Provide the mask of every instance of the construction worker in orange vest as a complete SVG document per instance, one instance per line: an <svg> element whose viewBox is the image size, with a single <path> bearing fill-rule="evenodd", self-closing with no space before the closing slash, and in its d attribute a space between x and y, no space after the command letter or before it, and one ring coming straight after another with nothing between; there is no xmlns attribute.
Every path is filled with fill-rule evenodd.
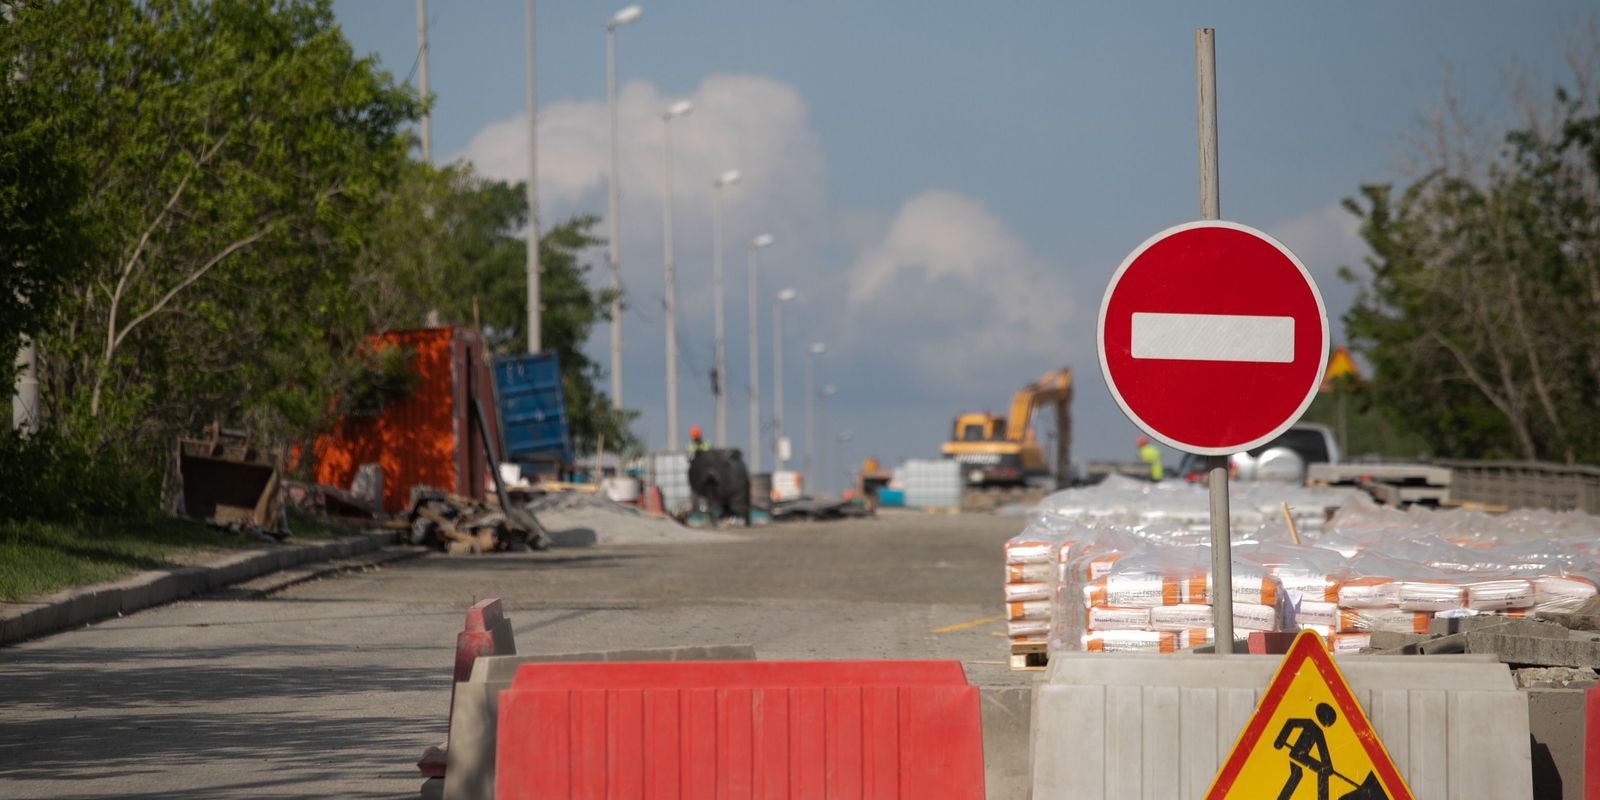
<svg viewBox="0 0 1600 800"><path fill-rule="evenodd" d="M707 443L703 441L701 428L698 426L692 426L689 432L691 439L691 443L689 449L691 453L709 451L710 447Z"/></svg>

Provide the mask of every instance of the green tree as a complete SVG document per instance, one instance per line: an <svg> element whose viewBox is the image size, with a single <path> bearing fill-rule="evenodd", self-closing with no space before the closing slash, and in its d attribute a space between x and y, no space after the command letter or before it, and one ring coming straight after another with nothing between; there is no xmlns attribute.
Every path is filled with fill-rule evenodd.
<svg viewBox="0 0 1600 800"><path fill-rule="evenodd" d="M15 353L23 336L46 322L62 290L81 278L84 255L82 222L78 208L84 197L85 181L82 169L63 152L59 144L65 134L61 120L50 113L52 102L45 87L18 72L0 79L0 263L6 277L0 290L0 352ZM6 387L12 386L11 358L4 358L0 375ZM16 23L2 22L0 30L8 30Z"/></svg>
<svg viewBox="0 0 1600 800"><path fill-rule="evenodd" d="M492 351L503 356L526 353L526 246L527 210L525 185L486 180L462 171L457 177L453 194L438 208L443 224L441 274L446 276L448 290L440 294L441 311L455 320L479 322ZM588 279L592 267L583 260L584 253L602 242L592 233L597 218L582 216L555 224L540 236L541 345L558 356L574 445L585 451L595 448L602 437L612 451L639 446L629 427L637 412L613 409L608 396L597 387L606 375L601 366L588 357L582 348L596 324L609 320L610 290L591 290Z"/></svg>
<svg viewBox="0 0 1600 800"><path fill-rule="evenodd" d="M1600 460L1600 286L1600 117L1592 85L1586 94L1556 90L1548 119L1507 133L1499 152L1475 160L1443 135L1426 174L1401 189L1388 185L1362 186L1362 201L1346 200L1347 208L1362 218L1361 233L1374 255L1366 261L1371 274L1345 321L1353 341L1373 365L1372 400L1400 429L1420 435L1438 455L1474 458L1508 457L1592 462Z"/></svg>
<svg viewBox="0 0 1600 800"><path fill-rule="evenodd" d="M378 331L388 324L414 325L431 309L442 321L478 326L494 355L518 355L526 352L526 245L527 211L525 186L481 178L463 163L437 169L414 161L394 188L384 195L384 214L372 223L361 255L363 283L359 294L369 305L367 312ZM578 448L591 451L603 437L608 449L626 449L639 446L629 427L637 412L613 409L608 395L598 388L605 376L603 368L587 356L583 348L595 325L609 319L610 290L589 288L591 267L584 259L586 252L602 242L592 233L597 219L581 215L544 230L540 244L541 345L558 356L572 437Z"/></svg>
<svg viewBox="0 0 1600 800"><path fill-rule="evenodd" d="M166 451L171 434L222 418L278 439L320 425L355 363L352 355L370 320L357 257L386 190L401 177L411 139L404 126L419 114L419 101L369 59L356 58L338 28L327 0L239 0L212 4L191 0L65 0L54 3L14 3L0 53L28 85L54 98L44 117L56 123L58 152L86 178L78 212L84 264L39 337L47 414L58 431L135 455Z"/></svg>

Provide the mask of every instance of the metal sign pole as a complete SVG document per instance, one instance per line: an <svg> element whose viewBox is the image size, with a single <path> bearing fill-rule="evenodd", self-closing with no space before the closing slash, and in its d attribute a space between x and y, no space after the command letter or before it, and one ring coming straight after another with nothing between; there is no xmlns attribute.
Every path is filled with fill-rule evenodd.
<svg viewBox="0 0 1600 800"><path fill-rule="evenodd" d="M1229 458L1224 455L1207 457L1209 487L1212 572L1210 599L1213 606L1215 653L1230 655L1233 651L1233 634L1231 540L1229 498ZM1214 29L1200 28L1195 30L1199 183L1202 220L1220 219L1219 200Z"/></svg>

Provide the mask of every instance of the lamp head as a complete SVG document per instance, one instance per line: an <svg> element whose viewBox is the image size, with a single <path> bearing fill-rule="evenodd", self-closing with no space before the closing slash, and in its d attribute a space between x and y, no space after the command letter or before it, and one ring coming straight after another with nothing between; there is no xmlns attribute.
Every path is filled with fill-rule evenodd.
<svg viewBox="0 0 1600 800"><path fill-rule="evenodd" d="M662 116L667 119L684 116L690 113L693 109L693 104L687 100L681 100L670 105Z"/></svg>
<svg viewBox="0 0 1600 800"><path fill-rule="evenodd" d="M741 179L741 173L736 169L729 169L718 175L714 182L715 187L720 187L739 183Z"/></svg>
<svg viewBox="0 0 1600 800"><path fill-rule="evenodd" d="M792 288L785 288L777 293L776 298L777 302L789 302L794 300L799 296L796 290Z"/></svg>
<svg viewBox="0 0 1600 800"><path fill-rule="evenodd" d="M613 29L621 25L630 23L638 19L642 14L642 8L638 5L630 5L618 11L606 21L605 26L609 29Z"/></svg>
<svg viewBox="0 0 1600 800"><path fill-rule="evenodd" d="M763 233L757 236L752 240L751 245L754 248L763 248L771 246L775 240L772 235Z"/></svg>

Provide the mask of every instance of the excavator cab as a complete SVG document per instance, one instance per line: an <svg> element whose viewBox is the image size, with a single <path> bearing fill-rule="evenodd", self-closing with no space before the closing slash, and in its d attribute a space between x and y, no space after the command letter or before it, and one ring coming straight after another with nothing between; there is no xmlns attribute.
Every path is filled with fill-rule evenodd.
<svg viewBox="0 0 1600 800"><path fill-rule="evenodd" d="M1004 417L996 417L987 413L969 413L958 416L954 423L952 441L975 442L1003 441L1005 439L1006 421Z"/></svg>
<svg viewBox="0 0 1600 800"><path fill-rule="evenodd" d="M966 483L973 486L1018 486L1033 482L1049 480L1049 466L1033 431L1032 418L1036 411L1047 408L1055 411L1058 434L1058 460L1067 463L1070 429L1069 407L1071 395L1071 371L1063 368L1049 373L1018 391L1013 397L1010 416L997 416L988 412L972 412L959 414L953 422L950 440L941 447L942 456L961 463Z"/></svg>

